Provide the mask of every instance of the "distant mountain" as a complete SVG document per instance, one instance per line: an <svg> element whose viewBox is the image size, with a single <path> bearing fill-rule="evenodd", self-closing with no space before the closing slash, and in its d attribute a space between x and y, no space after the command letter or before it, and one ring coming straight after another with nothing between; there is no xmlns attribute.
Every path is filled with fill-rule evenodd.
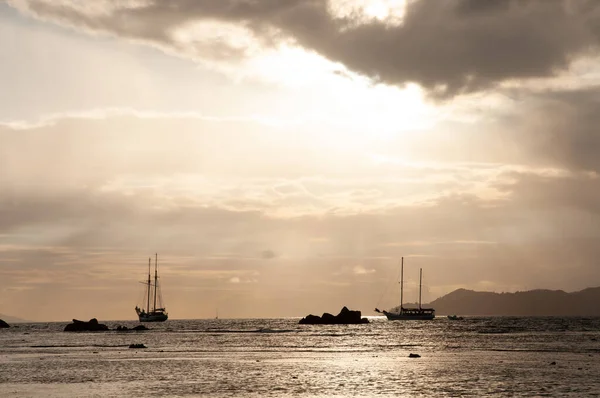
<svg viewBox="0 0 600 398"><path fill-rule="evenodd" d="M26 323L31 322L17 317L1 314L0 315L0 319L1 319L10 324L13 323Z"/></svg>
<svg viewBox="0 0 600 398"><path fill-rule="evenodd" d="M600 316L600 287L594 287L571 293L560 290L536 290L512 293L479 292L465 289L458 289L423 306L435 308L436 314L443 315L457 314L464 315L495 316L504 315L511 316Z"/></svg>

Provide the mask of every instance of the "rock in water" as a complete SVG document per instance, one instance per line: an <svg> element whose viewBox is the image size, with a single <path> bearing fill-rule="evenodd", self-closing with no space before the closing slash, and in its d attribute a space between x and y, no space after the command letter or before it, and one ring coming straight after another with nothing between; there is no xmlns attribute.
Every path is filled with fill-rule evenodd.
<svg viewBox="0 0 600 398"><path fill-rule="evenodd" d="M144 325L139 325L134 327L130 329L126 326L123 326L119 325L118 327L117 325L116 331L141 331L150 330Z"/></svg>
<svg viewBox="0 0 600 398"><path fill-rule="evenodd" d="M328 313L324 313L321 317L311 314L303 318L299 322L299 324L360 324L369 323L368 318L361 318L361 311L356 311L350 310L344 306L338 315L334 316L334 315Z"/></svg>
<svg viewBox="0 0 600 398"><path fill-rule="evenodd" d="M334 324L338 323L337 320L336 316L333 315L329 313L323 313L323 315L321 317L321 323L324 324Z"/></svg>
<svg viewBox="0 0 600 398"><path fill-rule="evenodd" d="M409 356L409 358L419 358L422 357L418 354L410 353Z"/></svg>
<svg viewBox="0 0 600 398"><path fill-rule="evenodd" d="M0 328L9 328L10 326L9 324L4 321L5 320L0 319Z"/></svg>
<svg viewBox="0 0 600 398"><path fill-rule="evenodd" d="M361 318L361 311L357 311L349 310L345 305L337 316L338 323L348 324L352 324L369 323L368 318Z"/></svg>
<svg viewBox="0 0 600 398"><path fill-rule="evenodd" d="M299 324L322 324L321 317L314 315L310 314L300 320Z"/></svg>
<svg viewBox="0 0 600 398"><path fill-rule="evenodd" d="M137 331L144 330L150 330L144 325L139 325L132 328L132 329Z"/></svg>
<svg viewBox="0 0 600 398"><path fill-rule="evenodd" d="M73 323L66 325L64 331L72 332L89 331L106 331L110 329L106 325L98 323L97 318L93 318L87 322L75 319L73 319Z"/></svg>

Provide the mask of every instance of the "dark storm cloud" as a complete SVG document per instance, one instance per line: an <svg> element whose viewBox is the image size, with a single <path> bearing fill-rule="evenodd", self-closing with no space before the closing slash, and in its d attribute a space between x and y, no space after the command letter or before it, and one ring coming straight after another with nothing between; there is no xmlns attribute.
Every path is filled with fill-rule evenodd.
<svg viewBox="0 0 600 398"><path fill-rule="evenodd" d="M575 57L597 50L600 31L600 5L594 1L530 0L526 1L510 0L486 1L458 0L439 1L433 0L409 1L402 24L392 24L372 19L362 23L334 16L326 0L266 0L258 1L236 0L170 0L152 1L130 9L114 1L112 14L93 15L71 5L37 0L24 1L29 11L39 16L66 24L150 42L199 57L243 56L244 49L213 50L202 48L184 48L173 39L172 32L186 23L204 21L222 21L246 27L267 45L289 39L332 60L343 63L351 70L389 84L419 83L435 96L444 97L486 89L506 80L552 76L568 67ZM14 1L15 5L25 9L21 2ZM210 46L228 46L223 43L214 43Z"/></svg>

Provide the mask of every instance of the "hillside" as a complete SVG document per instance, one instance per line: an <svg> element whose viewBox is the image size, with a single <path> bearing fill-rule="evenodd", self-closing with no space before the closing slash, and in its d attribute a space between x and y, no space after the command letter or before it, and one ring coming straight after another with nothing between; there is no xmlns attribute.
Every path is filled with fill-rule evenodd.
<svg viewBox="0 0 600 398"><path fill-rule="evenodd" d="M1 319L10 324L15 323L26 323L30 322L30 321L19 318L13 316L2 314L0 314L0 319Z"/></svg>
<svg viewBox="0 0 600 398"><path fill-rule="evenodd" d="M561 290L536 290L512 293L479 292L465 289L459 289L437 299L426 305L435 308L438 315L460 314L465 315L496 316L502 315L523 316L600 316L600 287L595 287L572 293L568 293Z"/></svg>

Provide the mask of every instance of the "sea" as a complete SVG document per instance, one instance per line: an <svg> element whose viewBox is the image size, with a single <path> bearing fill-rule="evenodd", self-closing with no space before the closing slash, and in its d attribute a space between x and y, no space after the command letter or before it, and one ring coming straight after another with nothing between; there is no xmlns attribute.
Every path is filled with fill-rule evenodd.
<svg viewBox="0 0 600 398"><path fill-rule="evenodd" d="M383 317L370 317L370 323L358 325L298 325L299 318L258 319L169 320L163 323L146 324L150 331L63 332L67 322L14 324L8 329L0 329L0 396L17 397L365 397L392 396L396 397L525 396L579 397L600 396L600 317L467 317L461 321L441 317L428 321L389 321ZM135 327L139 322L98 320L113 329L120 326ZM143 344L146 348L128 348L133 344Z"/></svg>

